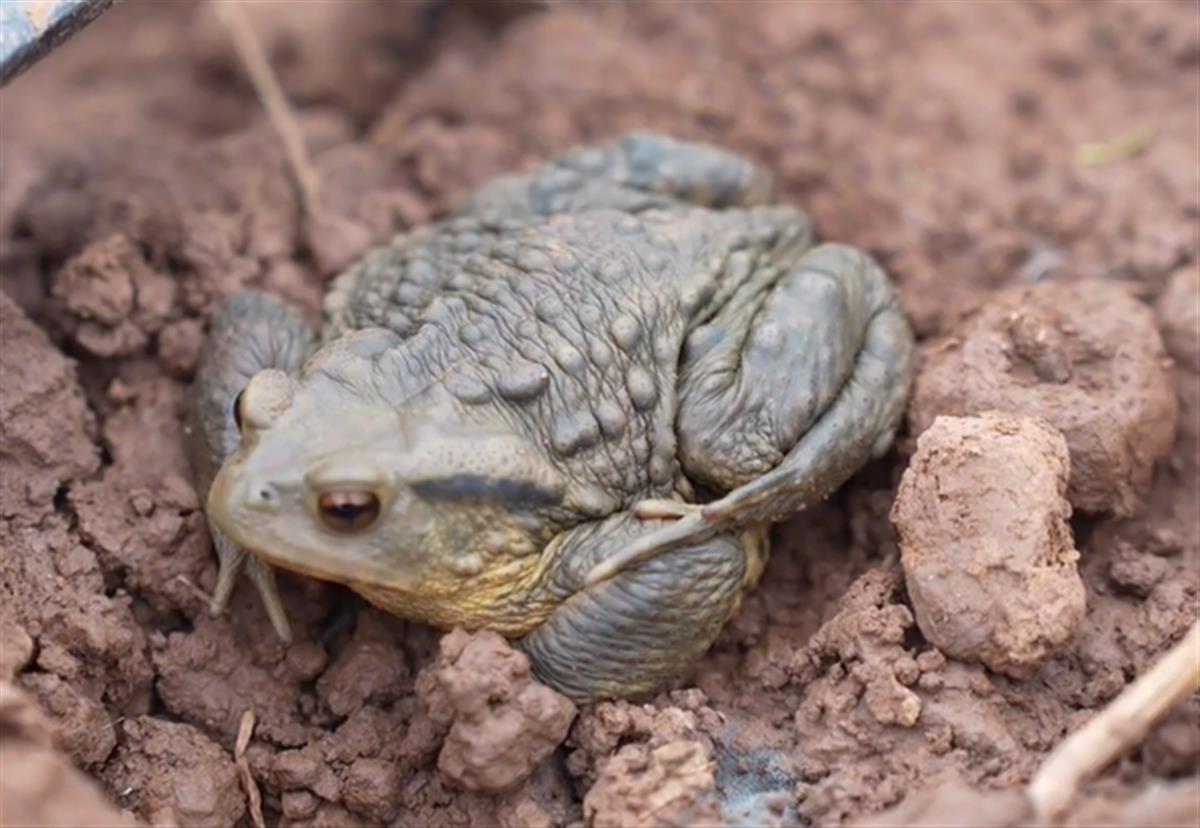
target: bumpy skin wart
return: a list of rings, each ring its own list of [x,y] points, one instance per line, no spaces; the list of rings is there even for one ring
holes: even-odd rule
[[[579,149],[526,175],[504,178],[487,187],[450,220],[395,239],[338,278],[327,298],[319,340],[293,314],[265,296],[238,297],[218,317],[196,386],[192,445],[223,569],[218,611],[244,553],[278,629],[287,630],[270,575],[272,565],[347,584],[387,611],[438,625],[493,629],[519,640],[543,680],[580,701],[651,693],[707,648],[765,564],[767,525],[828,494],[892,441],[911,382],[913,339],[884,273],[863,253],[836,244],[813,245],[809,222],[796,209],[768,205],[771,181],[751,163],[713,148],[634,134],[607,146]],[[347,494],[378,507],[351,527],[330,524],[324,503]]]

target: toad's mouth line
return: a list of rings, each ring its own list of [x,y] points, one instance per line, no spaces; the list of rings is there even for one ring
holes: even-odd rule
[[[373,561],[351,558],[328,547],[323,549],[304,548],[297,553],[280,553],[280,548],[287,549],[287,545],[266,543],[247,544],[240,541],[236,535],[227,532],[231,540],[247,554],[255,557],[277,569],[325,582],[338,584],[353,589],[361,585],[367,585],[396,592],[418,592],[421,585],[415,579],[398,577],[397,569]]]

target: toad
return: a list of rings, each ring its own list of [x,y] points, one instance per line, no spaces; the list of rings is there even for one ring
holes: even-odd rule
[[[660,688],[706,650],[766,565],[769,526],[833,492],[868,460],[888,450],[904,409],[913,374],[913,336],[886,274],[869,256],[849,246],[815,242],[811,224],[798,209],[772,204],[772,179],[753,163],[714,147],[636,133],[602,146],[579,148],[526,174],[498,178],[442,222],[398,236],[337,277],[326,296],[319,332],[277,299],[257,293],[235,295],[216,317],[197,373],[189,429],[192,459],[221,567],[211,609],[222,610],[241,571],[255,583],[278,633],[287,640],[289,627],[273,581],[276,567],[343,584],[389,613],[444,628],[491,629],[517,641],[542,681],[579,702],[646,695]]]

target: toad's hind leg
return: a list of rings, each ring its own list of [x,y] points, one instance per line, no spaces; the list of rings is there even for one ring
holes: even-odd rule
[[[792,451],[830,414],[836,423],[816,457],[801,474],[806,479],[801,491],[788,488],[779,512],[794,511],[810,499],[823,496],[842,483],[849,467],[857,468],[874,451],[885,450],[898,423],[910,373],[912,339],[885,275],[865,254],[843,245],[823,244],[800,255],[779,280],[752,303],[731,301],[689,336],[681,363],[679,423],[681,462],[689,477],[723,493],[738,489],[791,462]],[[838,400],[846,398],[852,409],[839,419]]]
[[[913,372],[913,336],[884,273],[867,255],[843,245],[823,244],[801,255],[773,287],[755,302],[731,302],[689,336],[682,365],[678,425],[681,464],[690,478],[726,495],[702,508],[681,509],[679,520],[639,538],[621,552],[596,565],[587,582],[599,582],[642,560],[728,529],[731,524],[749,525],[775,522],[830,494],[872,457],[887,451],[901,419]],[[644,510],[653,516],[660,507],[649,503]]]
[[[726,463],[724,471],[737,486],[724,497],[706,506],[702,516],[712,524],[728,520],[776,522],[829,495],[870,459],[882,456],[890,447],[902,418],[912,381],[915,359],[914,336],[887,276],[869,256],[847,245],[823,244],[804,254],[766,301],[752,337],[765,325],[777,330],[766,337],[769,346],[746,349],[740,365],[739,392],[728,401],[753,402],[760,414],[739,431],[748,443],[770,432],[783,456],[768,470],[760,471],[756,460],[739,453],[732,455],[749,463],[739,470],[737,463]],[[714,467],[720,467],[717,456],[711,456]]]
[[[237,449],[241,439],[233,412],[237,395],[257,372],[271,368],[293,373],[299,369],[315,343],[315,333],[299,314],[271,296],[245,292],[232,298],[215,318],[199,364],[189,406],[188,449],[202,503],[223,461]],[[209,608],[212,615],[219,615],[227,605],[239,574],[244,570],[259,592],[275,631],[284,642],[291,641],[290,628],[275,586],[274,570],[263,561],[236,546],[209,519],[208,524],[219,562],[219,574]]]

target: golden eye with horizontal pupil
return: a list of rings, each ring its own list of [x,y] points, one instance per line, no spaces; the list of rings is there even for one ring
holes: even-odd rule
[[[321,521],[327,528],[340,533],[350,533],[364,530],[372,525],[380,514],[381,506],[379,497],[370,491],[358,490],[324,492],[319,496],[317,504]]]

